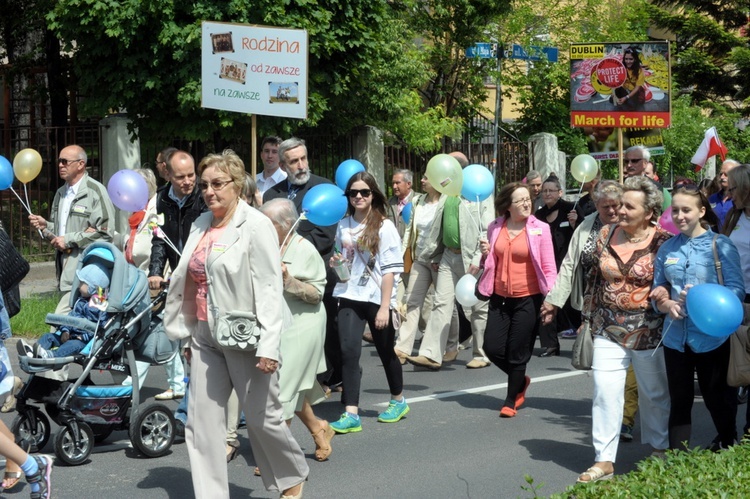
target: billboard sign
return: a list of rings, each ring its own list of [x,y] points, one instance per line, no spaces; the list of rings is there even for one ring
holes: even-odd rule
[[[668,42],[636,42],[628,43],[573,44],[570,48],[571,127],[635,128],[668,128],[671,122],[670,75],[670,58]]]
[[[308,36],[305,30],[291,29],[230,23],[202,22],[202,107],[253,114],[303,119],[307,118],[308,70]]]

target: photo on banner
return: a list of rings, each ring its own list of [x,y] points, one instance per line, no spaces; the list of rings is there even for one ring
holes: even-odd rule
[[[612,127],[583,127],[582,130],[586,138],[588,148],[591,156],[598,160],[615,160],[619,159],[617,137],[617,129]],[[623,128],[623,149],[638,145],[645,147],[650,151],[651,156],[664,155],[664,147],[661,129],[629,128]]]
[[[615,42],[617,43],[573,44],[570,48],[571,113],[571,126],[601,129],[634,128],[642,129],[669,128],[671,120],[670,55],[668,42]]]

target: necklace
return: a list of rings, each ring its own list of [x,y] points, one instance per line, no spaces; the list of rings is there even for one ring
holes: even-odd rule
[[[627,232],[623,230],[622,233],[629,243],[637,243],[642,241],[648,237],[650,233],[650,229],[646,229],[646,233],[639,237],[630,237],[627,233]]]

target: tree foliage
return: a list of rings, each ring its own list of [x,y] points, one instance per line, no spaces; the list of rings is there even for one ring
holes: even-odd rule
[[[748,14],[750,10],[750,0],[656,0],[646,5],[646,11],[656,26],[673,32],[677,39],[672,51],[673,59],[672,67],[673,77],[677,87],[690,94],[693,103],[701,105],[710,102],[734,109],[745,115],[750,111],[747,100],[750,95],[750,84],[745,76],[750,68],[750,41],[748,37]]]
[[[250,117],[234,113],[200,108],[200,24],[202,20],[233,22],[307,29],[309,38],[309,88],[308,119],[304,121],[266,118],[261,119],[261,132],[291,133],[300,127],[324,127],[331,132],[345,132],[364,124],[378,126],[410,138],[416,146],[433,145],[437,136],[455,132],[457,125],[438,109],[422,105],[415,93],[427,80],[429,73],[425,59],[413,48],[410,31],[398,6],[385,0],[309,0],[296,2],[263,0],[198,0],[191,2],[124,0],[59,0],[47,15],[49,25],[65,43],[65,50],[72,55],[72,66],[88,110],[100,115],[114,109],[126,108],[141,134],[192,139],[228,139],[248,133]],[[415,121],[418,127],[407,129]]]

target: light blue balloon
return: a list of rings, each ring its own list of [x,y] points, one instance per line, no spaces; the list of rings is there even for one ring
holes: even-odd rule
[[[404,221],[407,225],[410,223],[412,215],[413,210],[413,206],[411,202],[407,203],[402,210],[401,215]]]
[[[466,199],[473,202],[485,200],[491,196],[495,188],[494,179],[490,171],[484,166],[477,164],[472,164],[463,169],[463,182],[461,191],[461,195]]]
[[[349,180],[357,173],[366,171],[363,164],[357,160],[353,159],[347,159],[338,166],[335,175],[335,183],[342,191],[346,190]]]
[[[690,288],[687,293],[686,302],[688,320],[692,321],[701,332],[712,337],[726,337],[732,334],[742,323],[744,314],[743,305],[737,296],[728,288],[719,284],[705,283]]]
[[[0,190],[5,190],[11,187],[14,179],[14,175],[13,168],[10,162],[4,156],[0,156]]]
[[[348,201],[343,190],[339,188],[335,185],[326,183],[315,186],[308,191],[305,195],[302,204],[302,210],[305,214],[307,219],[313,224],[321,226],[329,226],[338,223],[347,212]]]

